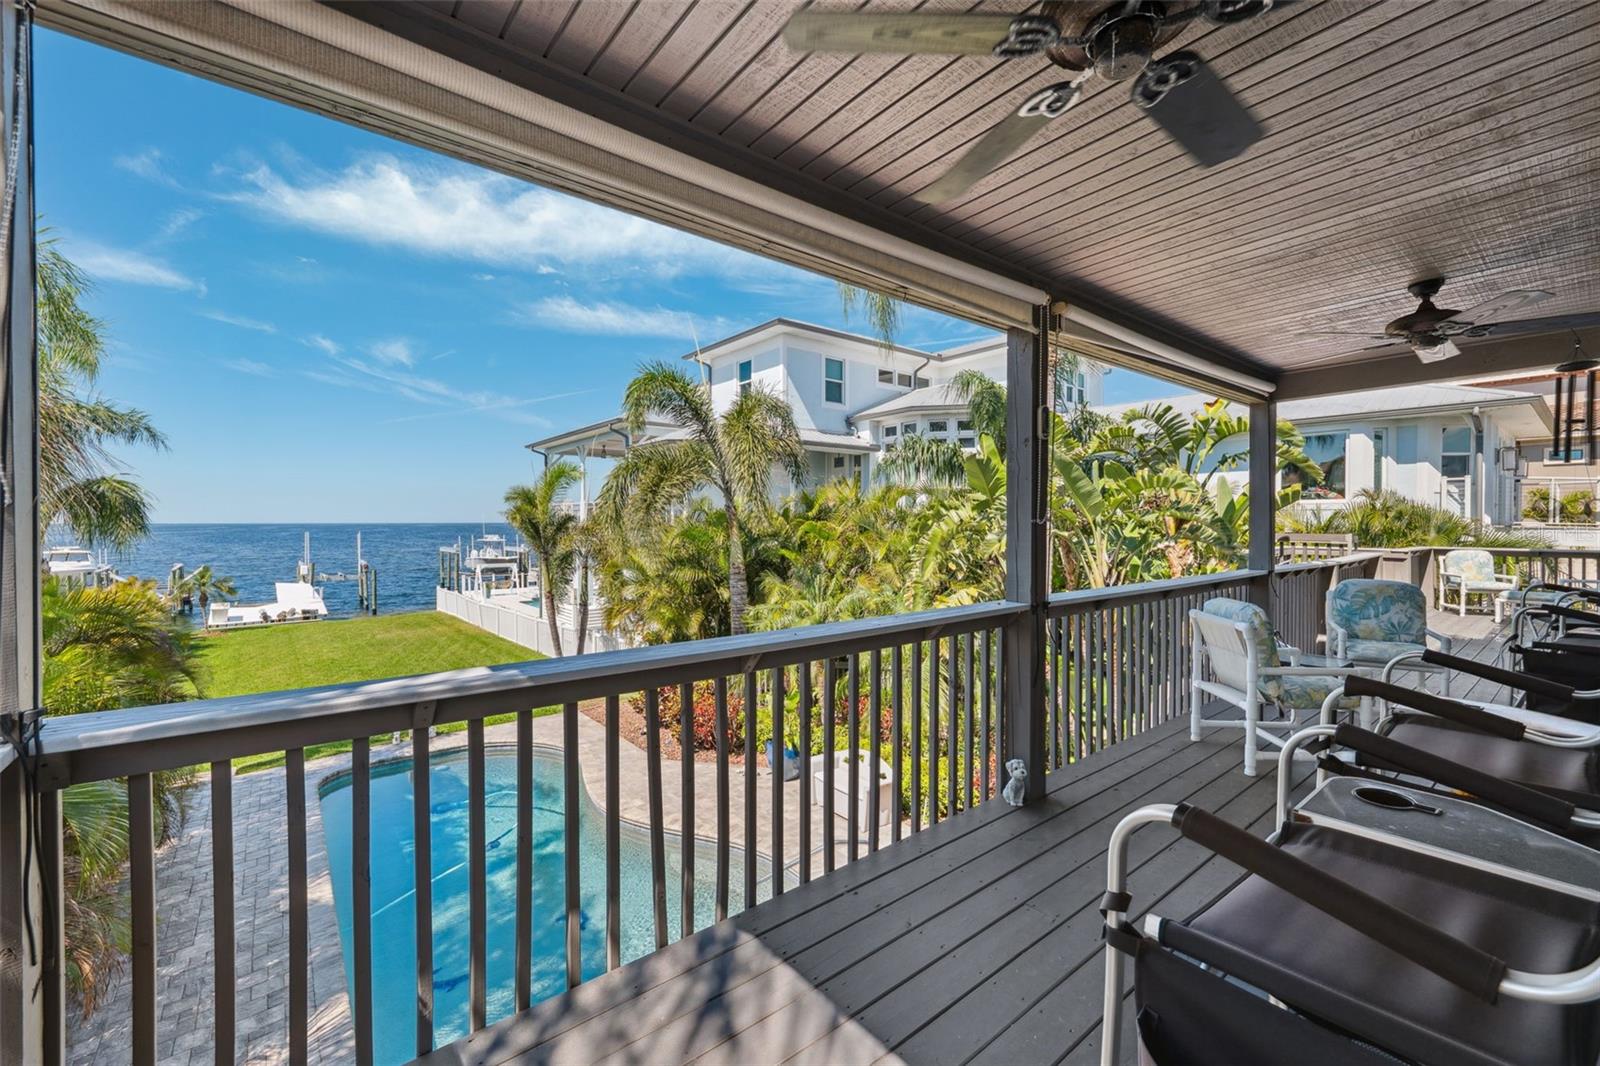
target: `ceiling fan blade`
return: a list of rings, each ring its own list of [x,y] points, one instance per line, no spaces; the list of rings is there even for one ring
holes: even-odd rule
[[[1541,290],[1513,290],[1501,294],[1468,310],[1460,312],[1450,318],[1450,322],[1477,325],[1497,323],[1511,313],[1550,298],[1554,294]]]
[[[1420,361],[1427,363],[1439,362],[1461,354],[1460,349],[1451,341],[1447,339],[1436,345],[1411,344],[1412,349]]]
[[[1134,83],[1132,100],[1202,166],[1213,166],[1239,156],[1264,135],[1263,127],[1200,56],[1192,52],[1176,52],[1150,64]]]
[[[950,169],[917,196],[924,203],[939,204],[960,196],[1016,152],[1046,125],[1069,110],[1081,97],[1081,91],[1075,83],[1068,82],[1051,86],[1035,94],[982,137]]]
[[[1392,339],[1385,334],[1377,333],[1342,331],[1296,331],[1292,336],[1303,337],[1357,337],[1377,340]]]
[[[886,13],[806,10],[795,14],[781,32],[786,43],[797,51],[861,53],[901,53],[990,55],[1015,36],[1013,24],[1024,21],[1007,14]],[[1043,50],[1060,32],[1041,31],[1052,40],[1040,43],[1035,50]],[[1024,25],[1036,23],[1054,25],[1053,21],[1033,19]]]
[[[1521,335],[1557,332],[1600,327],[1600,311],[1530,319],[1476,324],[1453,334],[1459,338],[1471,339],[1489,335],[1498,338]]]

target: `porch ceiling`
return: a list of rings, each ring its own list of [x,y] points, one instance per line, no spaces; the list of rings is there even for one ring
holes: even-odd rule
[[[1263,121],[1269,134],[1244,157],[1202,170],[1126,102],[1127,88],[1093,80],[1082,104],[963,197],[936,208],[916,198],[971,143],[1032,91],[1061,79],[1043,60],[796,54],[777,35],[799,3],[794,0],[678,0],[523,3],[518,0],[422,0],[383,6],[422,25],[447,19],[485,42],[501,42],[532,65],[555,65],[603,98],[619,96],[650,109],[664,131],[684,130],[760,160],[803,195],[809,185],[904,221],[909,238],[983,254],[1058,294],[1084,297],[1276,372],[1326,365],[1371,342],[1295,335],[1300,330],[1370,331],[1415,307],[1405,284],[1426,276],[1446,276],[1442,306],[1467,307],[1511,288],[1545,288],[1557,295],[1537,309],[1541,316],[1600,310],[1599,210],[1600,5],[1566,0],[1531,3],[1461,0],[1297,3],[1265,18],[1229,27],[1192,23],[1174,45],[1203,53]],[[966,0],[868,0],[870,9],[970,9]],[[503,51],[462,49],[454,54],[475,63],[503,63]],[[1023,4],[984,1],[979,9],[1015,11]],[[406,35],[406,21],[390,18],[384,27]]]

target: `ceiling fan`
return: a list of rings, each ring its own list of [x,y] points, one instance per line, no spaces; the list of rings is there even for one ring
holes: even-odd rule
[[[1156,59],[1154,54],[1196,18],[1226,25],[1266,15],[1278,0],[1046,0],[1038,14],[934,13],[806,10],[795,14],[782,33],[787,44],[798,51],[992,55],[1002,60],[1042,56],[1075,76],[1034,93],[984,136],[918,198],[939,204],[962,194],[1015,153],[1042,128],[1066,113],[1082,98],[1084,84],[1093,76],[1111,82],[1133,79],[1132,100],[1202,166],[1212,166],[1239,155],[1263,136],[1261,125],[1196,53],[1181,50]]]
[[[1514,290],[1503,293],[1466,311],[1436,307],[1432,300],[1445,283],[1442,277],[1413,282],[1406,291],[1421,301],[1415,311],[1390,321],[1380,333],[1352,333],[1333,331],[1301,332],[1300,336],[1353,336],[1376,340],[1406,342],[1422,362],[1436,362],[1461,354],[1452,338],[1531,332],[1572,327],[1571,317],[1501,321],[1503,316],[1549,298],[1554,294],[1541,290]],[[1596,319],[1600,316],[1576,316]]]

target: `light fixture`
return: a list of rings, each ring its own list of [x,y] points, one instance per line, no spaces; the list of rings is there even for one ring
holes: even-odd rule
[[[1594,416],[1595,406],[1596,369],[1600,369],[1600,359],[1590,358],[1583,349],[1581,339],[1574,330],[1574,358],[1557,366],[1555,370],[1554,418],[1555,430],[1553,441],[1562,460],[1572,461],[1574,431],[1580,420],[1584,426],[1586,447],[1584,455],[1586,461],[1591,461],[1595,453],[1596,429]],[[1584,404],[1581,419],[1577,405],[1578,377],[1584,376]]]

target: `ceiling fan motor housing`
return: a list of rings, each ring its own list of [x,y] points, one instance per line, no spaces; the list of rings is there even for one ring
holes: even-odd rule
[[[1141,8],[1128,15],[1121,14],[1123,7],[1119,5],[1104,14],[1091,26],[1085,50],[1092,61],[1097,74],[1107,81],[1120,81],[1138,75],[1149,64],[1157,44],[1161,28],[1161,19],[1151,11]]]

